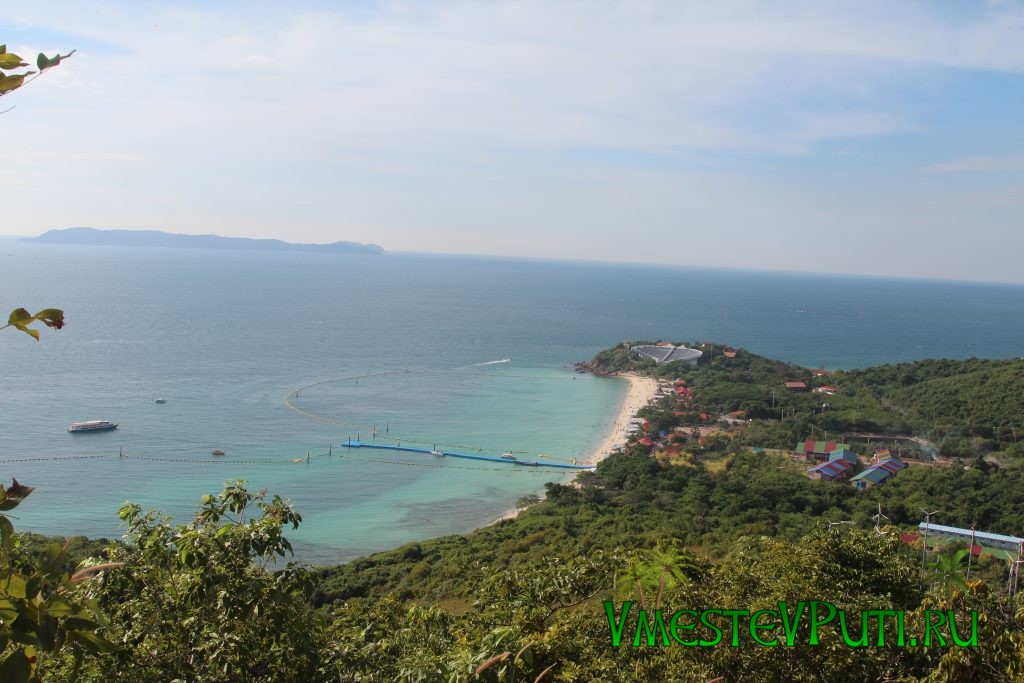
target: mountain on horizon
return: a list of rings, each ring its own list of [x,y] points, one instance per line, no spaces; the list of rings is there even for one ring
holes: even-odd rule
[[[327,253],[372,254],[379,255],[385,253],[380,245],[340,241],[328,244],[313,244],[291,243],[275,239],[265,239],[230,237],[215,235],[190,235],[170,233],[154,230],[130,230],[120,229],[106,230],[86,227],[50,230],[37,237],[22,238],[27,241],[51,244],[74,244],[79,245],[214,249],[232,249],[258,251],[294,251]]]

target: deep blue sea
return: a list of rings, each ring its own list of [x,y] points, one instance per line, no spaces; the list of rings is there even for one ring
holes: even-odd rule
[[[0,332],[0,410],[3,414],[0,474],[37,487],[17,512],[16,527],[45,533],[117,536],[117,508],[128,498],[188,520],[201,496],[236,478],[289,498],[305,517],[294,537],[300,559],[315,563],[338,561],[413,540],[469,531],[511,508],[518,497],[565,476],[548,470],[394,453],[354,453],[338,446],[360,433],[354,424],[383,426],[387,435],[428,444],[443,443],[492,454],[516,450],[568,460],[584,455],[602,440],[623,397],[622,381],[573,375],[571,364],[625,339],[715,340],[805,365],[844,368],[933,357],[1024,357],[1024,286],[431,255],[362,256],[57,246],[1,240],[2,306],[65,309],[67,328],[44,331],[41,343],[11,329]],[[108,419],[121,423],[116,432],[68,435],[70,421]],[[294,402],[304,410],[347,424],[313,420],[285,407],[284,397],[300,386],[341,379],[302,390]]]

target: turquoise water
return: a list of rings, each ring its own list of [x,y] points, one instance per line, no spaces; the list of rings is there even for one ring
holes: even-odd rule
[[[467,531],[503,513],[521,495],[565,476],[558,472],[391,453],[346,453],[336,448],[359,428],[311,420],[286,408],[282,399],[295,388],[327,379],[386,372],[391,374],[309,387],[294,400],[298,408],[349,423],[379,425],[391,436],[500,452],[507,449],[570,459],[581,456],[602,440],[624,394],[621,381],[573,375],[570,364],[627,338],[716,339],[779,358],[816,366],[849,367],[927,357],[1024,356],[1024,287],[422,255],[353,256],[46,246],[4,241],[0,244],[5,306],[64,307],[69,325],[61,332],[46,330],[40,343],[7,329],[0,336],[0,408],[4,417],[0,474],[38,487],[18,513],[17,527],[47,533],[117,535],[116,508],[127,498],[187,519],[201,495],[236,477],[290,498],[306,519],[295,536],[300,557],[314,563],[339,560],[416,539]],[[122,424],[114,433],[66,434],[69,421],[109,418]],[[334,456],[304,458],[330,445]],[[228,452],[223,459],[209,455],[213,447]]]

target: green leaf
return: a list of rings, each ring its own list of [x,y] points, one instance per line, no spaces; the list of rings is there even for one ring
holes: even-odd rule
[[[75,614],[79,610],[61,598],[53,598],[46,604],[46,613],[51,617],[58,619],[66,617],[70,617]]]
[[[38,575],[33,576],[27,581],[25,591],[25,597],[30,600],[34,600],[38,595],[42,587],[42,577]]]
[[[21,59],[18,55],[11,53],[0,54],[0,68],[9,70],[27,66],[29,65]]]
[[[21,650],[13,650],[0,664],[0,680],[11,683],[20,683],[27,682],[31,673],[31,665],[28,659]]]
[[[0,546],[9,551],[11,547],[11,541],[14,531],[13,525],[7,517],[3,515],[0,515]]]
[[[9,621],[16,619],[19,613],[13,602],[8,599],[0,599],[0,620]]]
[[[25,77],[36,72],[25,72],[27,73],[7,76],[0,74],[0,95],[4,94],[20,87],[23,83]]]
[[[68,640],[89,650],[95,652],[112,653],[118,650],[117,645],[106,639],[89,632],[83,631],[68,631],[67,636]]]
[[[6,53],[6,45],[4,44],[0,44],[0,54],[2,54]]]
[[[41,71],[59,64],[64,59],[74,54],[75,50],[72,50],[69,54],[63,55],[58,54],[51,58],[47,58],[43,53],[39,53],[37,60],[37,66]]]
[[[20,574],[12,573],[7,578],[6,582],[0,583],[0,589],[6,589],[6,594],[15,598],[25,598],[26,581]]]

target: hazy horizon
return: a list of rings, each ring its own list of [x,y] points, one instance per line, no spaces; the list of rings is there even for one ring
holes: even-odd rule
[[[219,5],[123,3],[23,5],[0,10],[0,42],[32,63],[37,52],[78,52],[45,76],[0,100],[5,138],[3,234],[29,234],[75,225],[328,243],[341,240],[379,244],[391,251],[563,259],[1014,283],[1024,282],[1018,254],[1024,252],[1024,137],[1018,114],[1024,101],[1024,3],[724,3],[698,4],[384,2]]]
[[[488,253],[466,253],[435,251],[424,251],[388,249],[385,245],[380,245],[384,251],[382,255],[444,257],[491,259],[515,261],[532,261],[574,264],[589,264],[615,266],[644,266],[656,269],[706,270],[755,274],[762,273],[774,275],[813,276],[817,275],[844,279],[848,278],[870,280],[904,280],[912,282],[925,282],[991,285],[1024,288],[1024,282],[992,280],[881,274],[869,274],[851,273],[822,270],[777,269],[724,265],[711,265],[696,263],[663,263],[617,259],[575,258],[568,256],[529,256]],[[53,243],[38,243],[42,246],[139,248],[144,249],[180,249],[183,247],[163,246],[109,245],[84,245]],[[24,235],[10,234],[0,234],[0,240],[17,240],[38,237],[41,233]],[[218,235],[214,233],[169,233],[196,236]],[[360,256],[377,257],[377,254],[346,254]],[[239,235],[233,237],[246,238],[250,236]],[[151,230],[144,227],[137,230]],[[135,230],[130,227],[122,230]],[[206,247],[194,247],[201,250]]]

